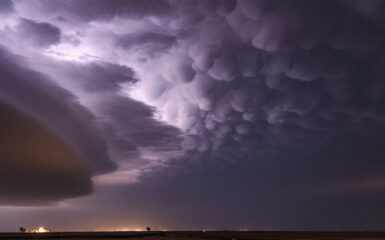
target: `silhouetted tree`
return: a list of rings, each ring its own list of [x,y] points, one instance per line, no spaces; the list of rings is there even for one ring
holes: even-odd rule
[[[151,228],[150,227],[146,227],[146,229],[149,233],[151,230]]]
[[[19,230],[20,233],[25,233],[26,231],[27,230],[23,227],[20,227]]]

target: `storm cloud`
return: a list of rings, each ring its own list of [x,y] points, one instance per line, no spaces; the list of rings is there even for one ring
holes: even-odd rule
[[[14,8],[13,1],[11,0],[4,0],[0,2],[0,13],[5,14],[9,14],[7,13],[13,12]]]
[[[40,205],[46,203],[53,203],[61,199],[89,194],[93,190],[90,179],[92,172],[105,172],[113,169],[114,165],[106,156],[103,151],[103,142],[100,138],[85,142],[81,149],[77,149],[67,142],[71,141],[73,145],[75,140],[93,135],[83,135],[87,127],[91,132],[92,126],[85,126],[84,122],[90,123],[90,114],[77,103],[71,94],[52,83],[48,82],[46,77],[21,66],[18,62],[20,58],[1,50],[0,58],[1,88],[0,94],[1,102],[1,172],[1,204],[10,205]],[[90,157],[93,153],[96,157]],[[89,157],[87,162],[85,155]]]
[[[59,138],[53,134],[47,129],[37,123],[36,120],[1,102],[1,129],[2,133],[1,142],[1,190],[1,205],[34,205],[49,204],[64,198],[74,197],[88,194],[92,191],[89,171],[82,156],[74,151]],[[27,200],[23,197],[27,195]]]
[[[333,212],[340,213],[336,228],[356,229],[360,222],[352,220],[343,225],[344,217],[355,215],[339,209],[342,201],[358,208],[363,204],[359,199],[367,194],[371,196],[365,204],[382,200],[385,138],[385,46],[384,1],[266,0],[191,1],[94,1],[82,0],[76,1],[16,0],[7,4],[13,8],[0,32],[4,46],[1,94],[3,101],[37,120],[42,128],[47,128],[83,157],[90,175],[101,191],[97,198],[105,199],[102,192],[109,188],[123,199],[120,204],[134,196],[132,201],[139,205],[149,191],[172,212],[182,211],[184,207],[195,209],[226,197],[222,205],[207,211],[214,216],[225,216],[220,212],[233,206],[234,214],[247,211],[242,206],[249,204],[251,214],[239,214],[239,221],[222,225],[232,227],[239,223],[257,228],[255,214],[261,211],[270,221],[265,227],[327,228]],[[298,211],[309,212],[292,224],[288,218],[275,226],[273,219],[283,217],[279,209],[294,217]],[[361,217],[369,216],[373,209],[356,213]],[[319,223],[311,219],[313,214],[321,214]],[[183,219],[176,214],[174,224],[178,225]],[[331,206],[324,214],[312,208],[325,209]],[[23,55],[19,59],[5,51]],[[170,197],[176,208],[166,204]],[[371,220],[368,228],[379,227]],[[204,201],[193,196],[208,196]],[[201,227],[198,220],[191,225]],[[27,35],[31,42],[23,43]]]
[[[18,33],[22,36],[19,37],[26,39],[31,42],[29,43],[38,47],[47,47],[53,44],[59,43],[61,35],[60,29],[48,23],[40,23],[36,22],[26,19],[21,19],[19,24],[17,28]]]

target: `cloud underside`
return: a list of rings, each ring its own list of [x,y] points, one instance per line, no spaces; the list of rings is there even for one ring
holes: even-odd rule
[[[31,117],[17,109],[1,101],[0,104],[0,132],[1,130],[0,143],[1,147],[0,154],[0,167],[1,171],[0,178],[0,193],[1,197],[0,202],[1,205],[22,205],[51,203],[62,199],[67,198],[85,195],[92,192],[92,188],[90,178],[90,173],[82,156],[73,150],[58,137]]]
[[[55,72],[91,95],[103,95],[102,99],[95,98],[97,107],[88,109],[79,103],[78,99],[67,90],[55,83],[53,79],[26,66],[25,59],[10,53],[3,46],[0,50],[0,80],[1,117],[1,142],[2,148],[0,160],[2,172],[1,181],[2,187],[0,205],[42,205],[53,204],[65,199],[87,195],[92,192],[91,176],[105,174],[115,170],[118,162],[131,164],[135,167],[141,167],[150,161],[140,155],[138,148],[148,148],[158,153],[158,159],[163,152],[180,150],[180,131],[176,128],[157,121],[153,117],[153,108],[132,99],[113,94],[120,89],[119,84],[124,83],[132,84],[136,82],[131,69],[123,66],[101,62],[86,64],[76,64],[65,62],[57,62],[52,66]]]
[[[86,195],[92,193],[91,175],[108,172],[115,168],[115,164],[108,159],[105,144],[98,134],[89,112],[77,103],[76,99],[67,91],[50,81],[47,77],[24,66],[21,58],[9,53],[5,49],[0,49],[0,88],[1,142],[0,158],[1,174],[0,205],[37,205],[52,204],[64,199]]]
[[[161,176],[178,176],[183,180],[187,172],[192,179],[205,173],[221,178],[236,171],[250,171],[248,177],[240,180],[245,184],[266,185],[261,191],[282,191],[272,175],[292,186],[304,184],[302,193],[313,195],[315,191],[331,195],[341,192],[363,194],[369,189],[379,189],[378,179],[383,168],[385,123],[385,51],[384,47],[385,31],[383,12],[385,5],[383,1],[332,1],[316,0],[274,1],[270,0],[186,1],[123,1],[81,0],[77,1],[43,0],[27,1],[15,0],[13,5],[5,1],[9,9],[7,16],[15,16],[15,24],[2,29],[4,52],[14,51],[23,56],[22,60],[8,53],[2,53],[1,68],[0,96],[4,103],[4,111],[24,114],[20,124],[36,124],[36,129],[49,129],[57,141],[51,143],[70,156],[68,162],[75,175],[68,174],[68,187],[78,178],[82,188],[65,195],[41,188],[41,200],[45,202],[43,190],[47,190],[47,201],[87,194],[90,190],[89,176],[113,172],[118,165],[128,167],[117,173],[146,170],[141,179],[149,186],[152,181],[160,182]],[[7,182],[21,193],[26,191],[14,177]],[[349,183],[358,183],[361,177],[368,183],[349,189]],[[178,182],[177,178],[166,183],[171,185],[166,194],[172,194],[172,182]],[[334,181],[338,183],[335,189],[324,189]],[[193,187],[198,189],[206,183],[197,181]],[[46,174],[37,174],[36,182],[40,179]],[[260,170],[267,166],[269,175]],[[75,156],[64,149],[73,149]],[[26,67],[25,60],[33,62]]]

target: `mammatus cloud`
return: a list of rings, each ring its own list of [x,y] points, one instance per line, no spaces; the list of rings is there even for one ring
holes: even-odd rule
[[[383,51],[383,33],[365,17],[349,10],[360,6],[344,2],[314,1],[310,2],[302,1],[287,2],[279,1],[230,1],[209,5],[199,2],[180,3],[175,11],[180,18],[161,21],[157,26],[167,32],[179,36],[175,45],[160,56],[138,64],[136,69],[141,80],[133,95],[159,109],[165,121],[184,130],[191,140],[187,142],[187,148],[204,154],[200,159],[220,159],[221,163],[246,160],[257,161],[279,157],[283,148],[294,148],[298,145],[305,149],[313,141],[325,141],[344,131],[355,131],[359,128],[367,128],[365,121],[383,121],[381,85],[372,74],[383,76],[376,64],[382,65]],[[328,20],[319,16],[329,15]],[[372,62],[369,66],[362,62]],[[367,83],[368,79],[377,83]],[[354,25],[349,20],[354,18]],[[189,8],[189,14],[184,13]]]
[[[218,198],[209,191],[217,191],[226,196],[231,195],[223,187],[229,185],[239,189],[239,195],[257,200],[259,194],[265,203],[288,196],[293,201],[321,195],[335,195],[322,189],[336,181],[342,189],[347,183],[369,178],[367,186],[355,185],[358,195],[372,183],[371,177],[381,175],[378,171],[383,170],[383,138],[385,130],[384,92],[385,86],[383,81],[385,61],[383,11],[385,6],[383,1],[333,1],[315,0],[275,1],[269,0],[205,1],[94,1],[30,1],[14,0],[16,24],[2,30],[2,34],[15,41],[1,40],[6,47],[32,60],[29,66],[47,75],[60,86],[72,93],[90,114],[88,120],[70,129],[51,115],[51,107],[44,112],[37,104],[31,112],[70,143],[72,147],[85,156],[92,173],[105,173],[112,170],[112,160],[120,166],[112,175],[95,176],[102,182],[114,183],[116,178],[126,191],[141,192],[140,187],[145,186],[165,199],[167,195],[173,195],[173,188],[179,180],[187,182],[192,189],[204,189],[210,200]],[[31,39],[42,44],[31,43],[22,50],[17,48],[21,33],[31,35]],[[194,193],[199,196],[198,190],[173,199],[184,203],[188,196],[193,198],[192,205],[203,203],[193,197]],[[137,186],[125,186],[124,174],[135,173]],[[20,31],[24,19],[30,21],[27,30]],[[236,185],[226,178],[227,174],[243,184]],[[237,178],[235,171],[246,175]],[[20,92],[15,92],[14,96],[25,96]]]

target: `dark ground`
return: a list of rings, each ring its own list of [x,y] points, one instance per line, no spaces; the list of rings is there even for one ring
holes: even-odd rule
[[[70,239],[74,240],[81,239],[116,239],[129,239],[133,240],[137,239],[150,240],[163,240],[167,239],[174,240],[203,240],[207,239],[230,240],[250,240],[254,239],[261,240],[284,240],[288,239],[305,240],[324,240],[328,239],[337,240],[374,240],[385,239],[385,232],[279,232],[257,231],[210,231],[206,232],[196,231],[171,231],[169,232],[62,232],[40,233],[0,233],[0,239],[48,239],[52,240],[57,239]]]

